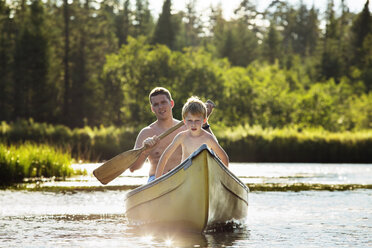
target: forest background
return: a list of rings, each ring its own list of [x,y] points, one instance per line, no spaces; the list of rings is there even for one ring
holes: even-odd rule
[[[154,86],[163,86],[171,91],[176,104],[174,110],[175,117],[180,118],[182,105],[190,95],[197,95],[204,100],[212,99],[217,105],[210,122],[221,142],[233,159],[246,161],[371,162],[372,147],[372,20],[368,0],[359,14],[350,12],[344,0],[339,7],[331,0],[327,0],[324,13],[299,1],[296,5],[276,0],[263,10],[257,10],[252,0],[243,0],[236,8],[234,17],[228,20],[224,18],[221,6],[210,6],[207,20],[195,9],[196,1],[189,1],[183,11],[172,12],[172,0],[165,0],[159,17],[150,12],[148,0],[125,1],[113,0],[94,1],[90,0],[52,0],[10,1],[0,0],[0,105],[1,139],[8,143],[30,140],[38,142],[69,143],[74,153],[89,158],[98,157],[106,159],[133,146],[136,134],[141,128],[155,120],[148,103],[148,94]]]

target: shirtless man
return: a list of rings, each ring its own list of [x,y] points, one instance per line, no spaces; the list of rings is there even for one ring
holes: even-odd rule
[[[142,129],[138,135],[136,141],[134,148],[136,149],[144,146],[148,147],[140,156],[134,164],[130,167],[130,171],[132,172],[141,168],[148,157],[150,163],[149,178],[148,182],[149,182],[155,179],[156,167],[161,155],[178,133],[187,130],[185,126],[178,129],[166,137],[159,141],[157,137],[162,133],[180,122],[180,121],[173,118],[172,110],[174,103],[170,93],[166,88],[158,87],[152,90],[149,95],[149,99],[152,112],[156,115],[157,120],[148,126]],[[180,163],[182,158],[181,148],[178,148],[168,160],[164,168],[164,172],[168,172]],[[211,131],[207,122],[203,128],[208,131]],[[212,111],[213,107],[210,104],[208,113]]]
[[[183,120],[187,129],[178,133],[175,137],[170,145],[166,148],[164,152],[161,156],[157,166],[156,175],[155,173],[156,178],[160,177],[163,174],[170,157],[182,147],[182,162],[187,158],[196,150],[202,145],[205,144],[214,151],[224,164],[226,166],[228,166],[229,159],[226,153],[223,149],[218,143],[211,133],[207,132],[202,128],[203,124],[207,122],[207,110],[205,105],[200,99],[195,97],[190,97],[182,109]]]

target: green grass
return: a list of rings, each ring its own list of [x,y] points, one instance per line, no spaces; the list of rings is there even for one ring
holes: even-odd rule
[[[233,161],[249,162],[304,162],[327,163],[372,163],[372,130],[367,130],[355,132],[343,132],[335,133],[323,130],[322,128],[302,129],[296,127],[281,129],[263,129],[257,126],[253,127],[247,126],[227,127],[216,127],[214,131],[220,142]]]
[[[372,163],[372,130],[333,132],[327,131],[320,127],[316,128],[307,128],[294,126],[285,128],[263,128],[259,126],[242,125],[231,127],[211,122],[211,126],[219,141],[228,154],[231,162],[303,162],[326,163]],[[73,159],[93,162],[97,162],[109,159],[122,152],[132,149],[137,135],[142,126],[134,127],[122,127],[118,128],[113,126],[88,127],[71,129],[65,126],[42,123],[35,123],[31,120],[27,121],[23,120],[9,124],[2,121],[0,128],[0,142],[8,144],[22,144],[26,141],[41,144],[47,144],[54,147],[60,147],[70,152]]]
[[[139,130],[134,128],[117,128],[112,126],[108,127],[103,126],[97,127],[88,127],[71,129],[62,125],[55,125],[44,123],[37,123],[31,120],[21,120],[11,123],[1,122],[0,129],[0,141],[9,144],[21,144],[27,141],[40,144],[47,144],[56,147],[60,147],[70,152],[73,158],[78,161],[82,160],[85,161],[96,162],[109,159],[122,152],[133,148],[136,137]]]
[[[21,145],[12,145],[8,146],[4,144],[0,143],[0,184],[7,184],[21,181],[25,178],[32,177],[68,177],[75,173],[71,166],[71,162],[72,160],[71,155],[53,147],[46,145],[39,145],[28,143]]]

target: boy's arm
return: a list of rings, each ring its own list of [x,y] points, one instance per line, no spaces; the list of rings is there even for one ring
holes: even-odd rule
[[[161,156],[157,165],[155,176],[155,178],[157,178],[161,176],[163,174],[165,166],[170,156],[171,156],[181,143],[181,134],[177,134],[170,145],[166,148]]]
[[[210,140],[209,144],[210,148],[214,151],[224,164],[227,168],[229,164],[229,158],[227,154],[224,150],[213,137]]]

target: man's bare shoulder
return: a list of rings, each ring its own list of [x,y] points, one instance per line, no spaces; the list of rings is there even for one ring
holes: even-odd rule
[[[155,125],[156,126],[155,122],[147,126],[142,129],[141,130],[139,133],[139,135],[150,136],[151,136],[155,135],[156,129]]]
[[[136,148],[141,147],[143,142],[146,138],[152,137],[157,134],[156,133],[155,129],[151,126],[152,124],[150,125],[145,127],[138,133],[135,145]]]

